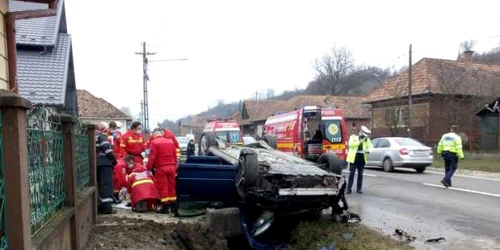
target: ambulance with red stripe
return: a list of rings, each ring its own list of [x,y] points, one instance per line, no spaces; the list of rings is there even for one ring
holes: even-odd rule
[[[243,137],[238,122],[234,119],[230,118],[221,119],[209,120],[206,124],[203,132],[200,138],[200,143],[199,152],[205,152],[207,144],[207,140],[209,140],[212,138],[219,140],[217,141],[223,142],[227,145],[236,145],[240,146],[243,145]]]
[[[310,161],[319,162],[321,157],[328,158],[327,154],[332,154],[341,160],[345,160],[347,155],[348,132],[341,109],[323,108],[316,106],[305,106],[300,109],[291,112],[274,115],[268,118],[265,123],[265,134],[263,138],[271,146],[283,152],[287,152]]]

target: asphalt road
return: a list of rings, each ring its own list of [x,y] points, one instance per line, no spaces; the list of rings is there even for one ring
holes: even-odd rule
[[[367,168],[364,174],[363,194],[351,194],[347,196],[353,211],[359,213],[364,223],[386,234],[393,234],[396,228],[402,229],[418,239],[412,244],[419,249],[500,249],[500,179],[495,179],[467,176],[453,176],[453,188],[446,189],[441,185],[442,173],[430,171],[420,174],[412,170],[396,170],[395,172],[387,173],[377,168]],[[445,242],[432,244],[423,244],[427,239],[445,237]]]

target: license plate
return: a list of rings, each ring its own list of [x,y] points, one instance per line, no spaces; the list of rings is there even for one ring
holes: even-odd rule
[[[426,155],[426,152],[424,151],[414,151],[414,154],[417,155]]]

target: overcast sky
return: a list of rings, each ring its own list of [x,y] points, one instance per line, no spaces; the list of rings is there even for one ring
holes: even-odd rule
[[[305,87],[314,76],[314,71],[311,66],[314,59],[329,51],[334,46],[344,46],[350,49],[359,64],[399,68],[408,62],[408,44],[413,43],[415,63],[423,57],[456,59],[460,42],[467,40],[478,40],[475,50],[481,52],[498,46],[500,41],[500,28],[499,1],[404,1],[400,0],[388,1],[314,1],[272,0],[234,1],[200,0],[196,1],[150,0],[66,0],[68,28],[73,40],[73,50],[76,69],[77,88],[87,90],[119,107],[129,106],[135,114],[139,112],[142,95],[142,63],[140,55],[135,55],[141,48],[141,41],[149,43],[148,50],[158,53],[149,60],[187,58],[187,61],[151,62],[149,69],[149,81],[150,122],[152,126],[165,118],[176,119],[203,111],[220,99],[230,102],[251,97],[255,90],[273,88],[279,93],[284,90]]]

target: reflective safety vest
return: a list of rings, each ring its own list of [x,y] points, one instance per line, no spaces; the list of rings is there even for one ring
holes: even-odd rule
[[[443,135],[438,145],[437,150],[437,152],[440,156],[443,152],[447,151],[453,153],[455,153],[460,159],[464,159],[464,155],[462,147],[462,142],[461,137],[456,134],[457,133],[450,132]]]
[[[359,135],[355,134],[354,134],[350,136],[348,144],[348,151],[346,161],[349,163],[354,163],[360,142]],[[364,152],[365,164],[367,161],[367,154],[371,152],[373,150],[373,146],[369,138],[367,137],[362,146]]]

